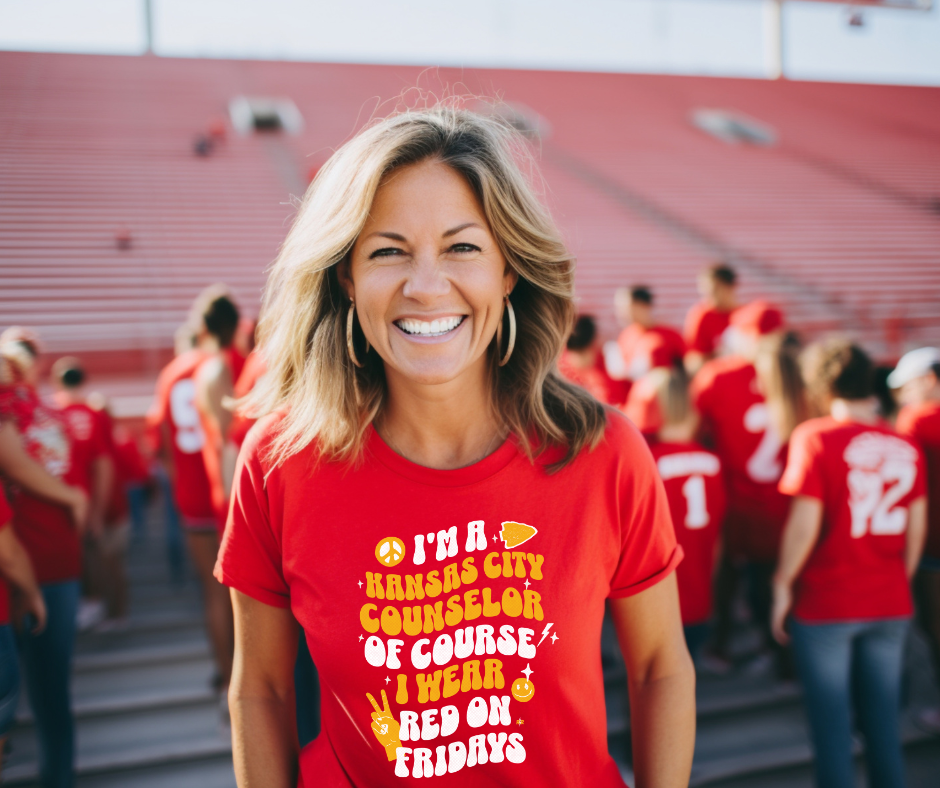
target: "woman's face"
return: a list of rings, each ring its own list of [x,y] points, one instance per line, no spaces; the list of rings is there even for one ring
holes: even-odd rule
[[[379,187],[364,228],[353,248],[349,267],[339,273],[347,294],[355,300],[356,314],[366,337],[385,363],[387,372],[424,385],[450,382],[485,364],[485,354],[502,316],[504,296],[511,292],[517,276],[509,270],[475,195],[461,175],[441,162],[428,161],[398,169]]]

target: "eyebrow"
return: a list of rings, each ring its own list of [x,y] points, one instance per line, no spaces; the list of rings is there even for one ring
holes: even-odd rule
[[[406,238],[400,234],[392,232],[386,232],[383,231],[371,233],[368,237],[380,237],[404,243],[408,242]],[[445,232],[442,237],[447,238],[451,237],[466,229],[473,227],[482,229],[478,223],[472,222],[468,222],[457,226]]]

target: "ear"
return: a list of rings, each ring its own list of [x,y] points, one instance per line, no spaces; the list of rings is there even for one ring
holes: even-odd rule
[[[507,264],[505,275],[504,273],[504,295],[510,295],[518,282],[519,274]]]
[[[355,287],[351,275],[351,264],[348,254],[336,266],[337,279],[344,292],[350,300],[354,300]]]

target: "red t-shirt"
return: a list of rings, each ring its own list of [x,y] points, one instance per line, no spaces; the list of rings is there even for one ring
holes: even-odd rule
[[[234,390],[235,399],[239,399],[250,393],[259,380],[266,373],[266,365],[262,356],[258,350],[253,350],[249,355],[239,376],[235,381]],[[229,437],[237,446],[241,446],[248,432],[254,424],[256,420],[247,416],[241,410],[237,410],[233,415],[229,431]]]
[[[683,358],[686,349],[684,340],[678,331],[666,326],[659,325],[647,329],[636,322],[621,331],[617,341],[631,380],[637,380],[654,367],[668,365]]]
[[[928,506],[928,533],[925,554],[940,561],[940,402],[928,402],[921,404],[904,407],[899,413],[896,426],[899,433],[915,440],[924,452],[926,459]]]
[[[714,305],[707,301],[700,301],[692,306],[687,314],[684,329],[684,339],[689,350],[698,352],[705,355],[710,355],[716,352],[719,346],[721,337],[729,324],[731,312],[719,311]]]
[[[213,513],[220,536],[224,529],[229,500],[226,494],[221,461],[222,446],[229,438],[222,434],[215,420],[196,405],[205,439],[202,450],[203,461],[209,485]],[[205,364],[216,359],[216,356],[207,356],[195,371],[194,380],[198,379]],[[224,352],[218,357],[229,366],[229,374],[233,373],[228,352]]]
[[[93,467],[96,460],[103,456],[110,456],[110,420],[84,403],[63,404],[63,400],[59,399],[54,401],[68,432],[72,447],[72,462],[71,469],[64,479],[69,483],[80,487],[90,496],[93,491]]]
[[[7,583],[4,578],[0,578],[0,626],[10,624],[9,593]],[[7,527],[11,527],[13,514],[9,506],[4,493],[0,488],[0,532]]]
[[[613,405],[623,402],[630,385],[625,381],[618,381],[611,378],[607,371],[602,353],[598,351],[596,360],[593,366],[585,367],[579,366],[573,362],[573,356],[570,351],[564,350],[559,360],[558,368],[561,375],[566,379],[585,389],[600,402]]]
[[[16,486],[10,485],[10,501],[14,514],[14,526],[17,535],[30,557],[39,583],[51,583],[77,579],[81,572],[81,552],[80,541],[69,511],[63,507],[34,496]],[[28,454],[54,476],[67,481],[72,475],[71,447],[68,432],[60,414],[42,404],[36,392],[24,384],[0,388],[0,421],[10,420],[15,424]]]
[[[195,383],[192,375],[205,358],[205,352],[195,349],[178,356],[165,367],[158,379],[153,406],[147,416],[147,422],[152,434],[159,434],[163,425],[168,429],[172,461],[175,471],[174,494],[177,507],[182,516],[192,521],[211,521],[215,518],[209,482],[202,454],[206,438],[195,402]]]
[[[694,378],[692,385],[693,403],[703,418],[703,432],[709,436],[721,460],[726,476],[729,506],[726,528],[727,548],[733,553],[742,554],[754,561],[776,561],[781,534],[789,511],[789,499],[778,490],[777,485],[784,468],[787,450],[773,426],[768,408],[757,384],[756,372],[752,364],[738,357],[724,357],[708,361]]]
[[[665,487],[677,539],[684,552],[684,559],[677,569],[677,576],[683,625],[691,625],[708,621],[712,611],[712,582],[717,546],[726,507],[726,495],[719,457],[698,444],[653,443],[651,450]]]
[[[912,440],[901,437],[887,426],[837,421],[829,416],[804,422],[792,433],[787,467],[779,488],[788,495],[813,497],[824,503],[821,534],[796,583],[793,615],[808,621],[846,621],[909,616],[912,612],[911,594],[904,563],[908,509],[912,502],[925,494],[925,473],[923,456]]]
[[[264,457],[278,417],[263,418],[248,435],[240,457],[229,520],[215,575],[220,581],[268,605],[290,609],[303,628],[322,685],[322,734],[300,754],[300,786],[330,788],[396,786],[416,768],[447,786],[510,785],[620,787],[624,784],[608,751],[599,640],[606,598],[636,594],[666,578],[680,560],[664,491],[643,438],[623,418],[612,412],[605,440],[554,475],[541,464],[559,458],[554,450],[533,465],[510,439],[484,460],[459,470],[435,470],[413,464],[390,449],[371,429],[361,464],[316,463],[312,446],[272,470]]]

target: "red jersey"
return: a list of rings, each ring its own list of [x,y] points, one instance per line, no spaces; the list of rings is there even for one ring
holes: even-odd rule
[[[0,577],[0,627],[10,623],[9,592],[6,580]],[[12,521],[13,515],[2,489],[0,489],[0,532],[7,527],[12,527]]]
[[[784,468],[787,448],[774,428],[767,405],[758,388],[756,372],[752,364],[738,357],[724,357],[708,361],[694,378],[692,385],[693,402],[702,417],[704,432],[710,435],[725,470],[729,497],[729,511],[727,521],[727,549],[756,561],[776,561],[780,538],[789,510],[789,498],[778,490],[777,485]]]
[[[655,382],[650,375],[644,375],[631,387],[625,403],[622,409],[629,420],[646,436],[654,435],[664,425]]]
[[[579,366],[573,362],[573,355],[570,351],[564,350],[559,360],[558,368],[561,375],[566,379],[585,389],[600,402],[607,404],[618,404],[625,399],[625,393],[629,388],[625,381],[614,381],[607,372],[602,353],[598,351],[596,361],[592,366],[586,367]]]
[[[239,399],[248,395],[266,371],[266,365],[262,356],[257,350],[253,350],[245,362],[242,372],[235,381],[234,390],[234,398]],[[248,432],[256,420],[245,415],[241,410],[236,410],[229,431],[229,436],[236,446],[241,447]]]
[[[925,554],[940,561],[940,402],[927,402],[917,405],[906,406],[899,413],[896,426],[899,433],[912,439],[921,446],[926,458],[928,509],[928,533]]]
[[[684,339],[689,350],[698,352],[704,355],[712,355],[719,349],[721,337],[729,324],[732,312],[719,311],[710,301],[700,301],[692,306],[687,314],[684,329]]]
[[[127,486],[134,484],[138,485],[146,483],[150,477],[150,473],[141,454],[133,434],[121,424],[113,424],[111,429],[112,439],[112,454],[115,470],[115,482],[112,489],[112,494],[106,515],[106,525],[116,526],[124,522],[128,509]]]
[[[15,486],[10,486],[10,501],[14,514],[14,527],[17,535],[30,557],[39,583],[61,582],[78,578],[81,573],[81,550],[79,537],[69,511],[65,508],[33,495]],[[24,384],[0,388],[0,421],[12,421],[21,437],[26,452],[53,476],[67,481],[73,474],[70,438],[60,414],[42,404],[35,390]]]
[[[887,426],[837,421],[829,416],[804,422],[792,434],[786,471],[779,486],[786,495],[814,497],[823,503],[823,520],[820,536],[798,579],[795,589],[794,617],[810,621],[847,621],[909,616],[913,611],[910,588],[904,565],[909,504],[925,494],[925,473],[923,456],[912,440],[899,436]]]
[[[665,487],[677,539],[684,552],[684,559],[677,569],[677,576],[683,625],[692,625],[707,621],[711,617],[713,576],[717,547],[726,508],[726,495],[719,457],[698,444],[654,443],[651,448],[661,478]]]
[[[94,410],[84,403],[66,403],[62,398],[56,397],[54,401],[56,409],[60,414],[68,432],[72,447],[72,462],[71,469],[65,480],[69,483],[80,487],[90,496],[93,491],[93,468],[95,461],[104,456],[110,456],[110,420],[102,419],[102,412]]]
[[[398,786],[403,776],[436,776],[442,786],[521,785],[536,788],[564,785],[621,788],[624,783],[607,747],[600,636],[606,598],[634,595],[666,578],[680,560],[664,491],[645,441],[623,418],[611,412],[605,440],[553,475],[542,465],[561,456],[553,449],[533,464],[511,439],[482,461],[453,471],[418,466],[399,456],[370,429],[361,464],[317,463],[313,445],[273,469],[265,456],[278,416],[262,418],[245,440],[236,474],[232,507],[216,570],[218,580],[266,604],[291,610],[303,628],[323,686],[321,735],[300,753],[300,786],[334,788]]]
[[[683,358],[686,348],[682,336],[675,330],[666,326],[654,326],[648,329],[637,323],[633,323],[622,331],[618,338],[618,342],[630,379],[636,381],[654,367],[668,365]]]
[[[162,427],[167,429],[172,461],[175,471],[174,494],[177,507],[182,516],[191,521],[207,521],[215,519],[209,482],[202,454],[206,438],[195,402],[195,385],[193,374],[206,357],[204,352],[194,349],[178,356],[165,367],[158,379],[153,406],[147,416],[148,427],[159,435]]]
[[[203,445],[202,455],[210,490],[210,496],[215,520],[220,534],[224,529],[229,503],[225,490],[221,460],[222,447],[229,438],[221,433],[215,420],[201,410],[197,405],[202,430],[206,438]],[[194,380],[198,379],[205,364],[219,357],[229,368],[229,373],[233,374],[228,353],[223,353],[218,356],[207,356],[194,373]]]

